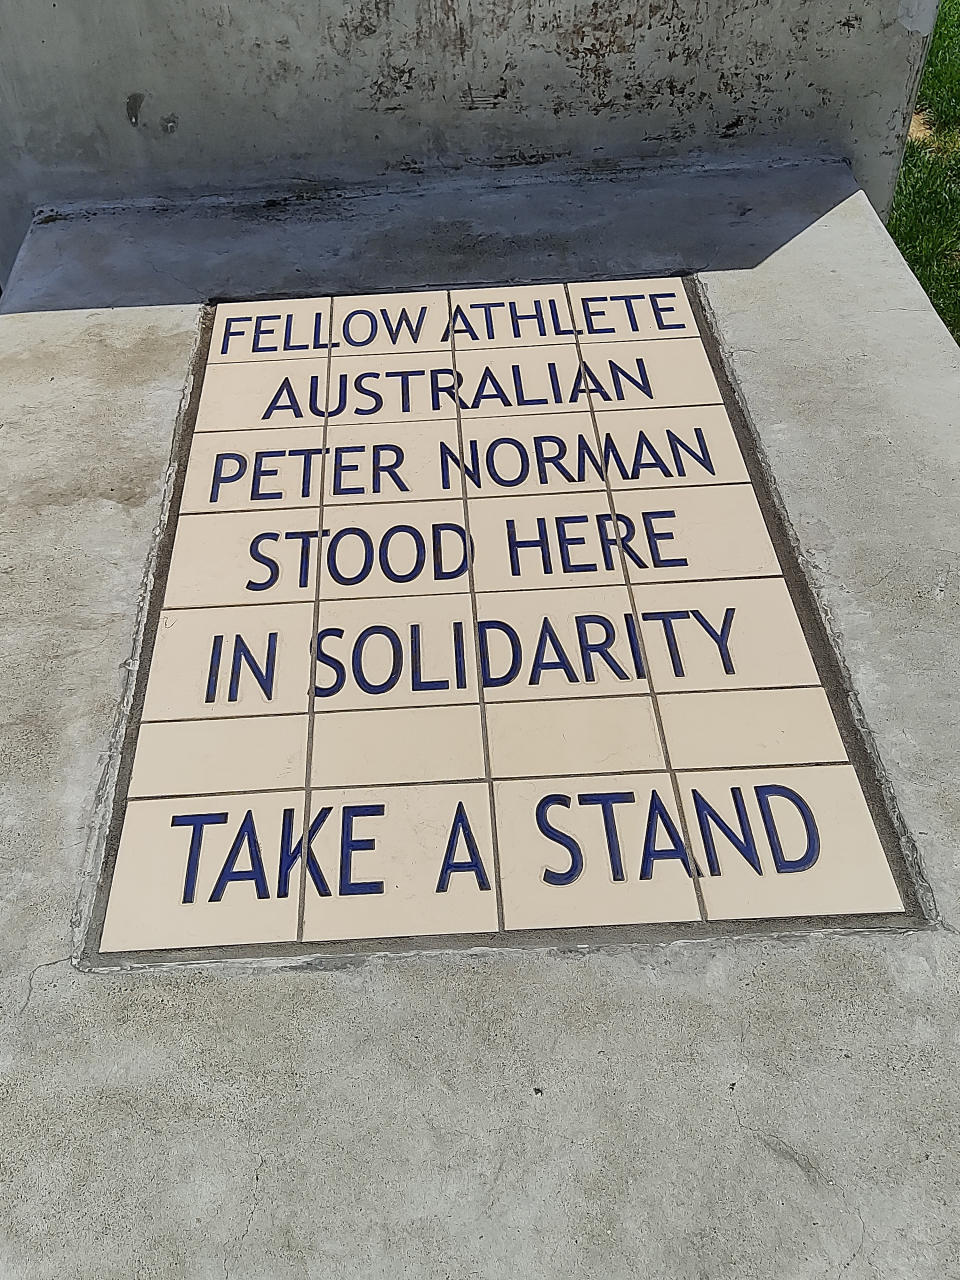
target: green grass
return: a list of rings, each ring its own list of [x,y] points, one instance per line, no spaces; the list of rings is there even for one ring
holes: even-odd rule
[[[916,108],[923,113],[930,125],[936,129],[952,129],[960,127],[960,0],[941,0],[937,21],[924,69]]]
[[[888,225],[889,231],[938,312],[960,342],[960,146],[942,150],[934,142],[909,140]]]
[[[891,235],[947,326],[960,342],[960,0],[941,0],[937,22],[920,85],[917,109],[930,132],[908,141],[888,226]]]

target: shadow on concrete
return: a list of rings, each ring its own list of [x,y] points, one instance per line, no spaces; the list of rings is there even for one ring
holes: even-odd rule
[[[559,172],[422,178],[382,187],[326,188],[304,186],[281,193],[207,197],[180,204],[160,203],[40,211],[31,224],[0,302],[2,312],[198,303],[202,301],[390,291],[450,285],[609,278],[752,268],[858,189],[847,164],[834,158],[716,168],[624,168],[609,174]]]

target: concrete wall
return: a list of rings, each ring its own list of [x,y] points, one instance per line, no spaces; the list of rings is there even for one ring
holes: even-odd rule
[[[537,165],[553,157],[601,167],[624,157],[668,156],[753,142],[768,155],[797,148],[829,150],[849,158],[876,208],[887,206],[936,0],[501,0],[148,0],[0,0],[0,279],[4,278],[34,205],[73,199],[157,195],[294,179],[337,181],[434,166]]]

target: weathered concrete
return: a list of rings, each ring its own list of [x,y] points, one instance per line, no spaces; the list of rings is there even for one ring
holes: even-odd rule
[[[958,1275],[960,925],[960,812],[953,783],[960,749],[957,406],[960,402],[960,356],[861,194],[837,201],[840,175],[823,170],[818,213],[752,262],[701,276],[724,347],[923,865],[943,923],[920,931],[711,940],[575,954],[520,952],[379,959],[339,972],[230,968],[101,976],[72,969],[70,916],[82,876],[84,835],[131,644],[138,591],[198,318],[195,304],[0,317],[4,502],[4,861],[0,1139],[0,1273],[23,1280],[320,1276],[348,1280],[584,1276],[604,1280],[768,1277],[921,1280]],[[627,225],[611,207],[611,226],[570,216],[565,237],[540,246],[549,275],[585,278],[602,265],[645,261],[646,225],[602,251],[597,242]],[[706,226],[714,265],[744,256],[738,218]],[[504,280],[523,256],[495,229],[474,278],[488,277],[500,247]],[[435,238],[432,283],[470,277],[456,250]],[[377,263],[380,285],[403,284],[405,268],[387,244]],[[40,227],[29,243],[47,269]]]
[[[625,276],[668,270],[725,270],[755,266],[858,189],[847,165],[807,158],[801,163],[749,166],[741,163],[705,171],[629,167],[616,174],[586,178],[555,167],[544,177],[419,179],[388,187],[357,185],[311,199],[223,200],[113,208],[68,208],[41,214],[31,226],[0,303],[0,312],[191,303],[218,299],[374,291],[383,287],[385,270],[393,288],[423,288],[435,284],[440,262],[447,284],[557,278],[575,261],[586,277]]]
[[[888,204],[936,0],[877,0],[866,6],[839,0],[637,0],[624,6],[616,0],[511,0],[477,5],[471,1],[384,0],[318,4],[315,0],[232,0],[198,4],[182,0],[53,0],[36,6],[0,0],[0,192],[0,280],[7,273],[28,209],[55,201],[199,192],[294,179],[325,183],[364,179],[385,172],[537,165],[554,160],[604,168],[622,160],[719,152],[751,142],[781,155],[799,147],[820,147],[850,159],[876,207]]]

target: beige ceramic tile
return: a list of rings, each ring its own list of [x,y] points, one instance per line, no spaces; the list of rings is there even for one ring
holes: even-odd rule
[[[723,400],[700,338],[689,337],[670,341],[643,341],[599,342],[583,347],[584,382],[590,392],[590,400],[596,412],[630,408],[644,409],[719,404]]]
[[[469,594],[446,595],[402,597],[385,601],[380,599],[324,601],[320,611],[315,682],[317,710],[325,713],[357,708],[376,710],[400,706],[417,707],[478,701],[472,604]]]
[[[449,314],[446,291],[421,292],[372,295],[347,295],[333,298],[333,350],[337,356],[400,353],[449,351],[451,346],[448,334]]]
[[[415,351],[407,354],[387,353],[345,356],[336,351],[332,356],[330,372],[328,426],[362,428],[372,433],[384,423],[418,425],[457,419],[456,381],[451,351]]]
[[[256,362],[315,358],[326,355],[330,329],[330,298],[279,300],[222,304],[217,306],[208,360],[210,364],[251,361]]]
[[[475,588],[480,592],[523,589],[588,587],[621,584],[625,581],[616,539],[616,528],[605,491],[564,495],[537,495],[468,501],[471,536],[475,544]]]
[[[576,347],[572,342],[565,345],[521,346],[511,349],[461,351],[457,347],[456,364],[461,384],[459,393],[461,413],[465,430],[470,430],[466,421],[475,417],[513,417],[525,415],[589,410],[589,401]]]
[[[280,715],[205,721],[200,720],[142,724],[139,731],[129,793],[132,798],[209,794],[215,792],[280,789],[304,785],[307,715]]]
[[[308,711],[313,604],[293,604],[252,608],[166,610],[160,615],[143,711],[143,720],[207,719],[212,717],[264,715]]]
[[[666,775],[626,775],[503,782],[494,786],[505,925],[511,930],[699,920],[698,907],[670,781]]]
[[[312,767],[313,785],[320,787],[483,779],[484,765],[479,706],[475,705],[341,712],[318,709],[315,722]]]
[[[164,602],[167,608],[233,605],[263,605],[315,599],[319,540],[318,511],[304,510],[182,516],[178,522]]]
[[[824,690],[817,688],[661,695],[658,699],[668,749],[673,767],[678,770],[846,761],[846,753]]]
[[[329,452],[325,476],[325,502],[329,504],[374,504],[460,498],[462,494],[459,444],[456,421],[435,423],[385,424],[375,430],[357,426],[345,427],[331,426],[328,431]]]
[[[564,287],[559,284],[530,285],[456,290],[451,292],[454,340],[458,357],[473,350],[496,348],[530,348],[535,346],[575,344],[575,337]]]
[[[504,417],[472,417],[464,426],[464,446],[466,489],[470,497],[495,497],[601,490],[605,487],[602,455],[598,450],[592,416],[586,410],[562,415],[545,413]]]
[[[213,946],[296,941],[299,897],[299,861],[280,872],[285,833],[287,860],[302,832],[303,790],[280,794],[210,795],[177,800],[135,800],[128,804],[108,904],[100,952]]]
[[[282,508],[318,507],[324,448],[324,429],[320,426],[231,432],[211,432],[193,435],[180,508],[182,514],[240,511],[260,511]]]
[[[317,832],[312,847],[322,877],[320,890],[312,878],[307,881],[304,940],[317,942],[341,939],[491,933],[497,931],[497,906],[488,794],[485,784],[471,784],[313,791],[314,822],[328,808],[330,813]]]
[[[205,372],[195,428],[195,432],[232,431],[271,428],[323,427],[325,414],[328,356],[292,360],[265,359],[261,362],[208,364]]]
[[[625,585],[564,590],[481,593],[477,596],[478,621],[477,638],[486,702],[534,700],[573,696],[624,695],[647,691],[644,665],[628,592]]]
[[[447,501],[369,506],[354,505],[332,506],[325,509],[320,599],[342,599],[450,593],[461,593],[469,588],[466,539],[462,498]]]
[[[726,410],[720,404],[692,408],[609,410],[597,419],[604,452],[608,458],[607,472],[612,489],[669,487],[742,482],[749,477]]]
[[[642,493],[635,490],[615,493],[614,499],[631,581],[640,584],[663,581],[780,575],[781,569],[751,484],[738,484]]]
[[[721,405],[689,409],[611,411],[599,419],[600,443],[589,412],[520,415],[512,417],[472,418],[464,425],[465,486],[470,497],[495,497],[602,490],[607,475],[613,489],[683,487],[746,481],[748,476],[727,415]],[[448,468],[456,478],[459,474],[451,464]]]
[[[581,346],[598,342],[631,339],[655,339],[698,335],[698,329],[680,277],[669,277],[570,284],[569,289],[573,315],[578,327]]]
[[[903,907],[853,768],[849,764],[816,768],[772,769],[682,775],[680,779],[688,825],[702,874],[702,886],[709,919],[751,919],[902,911]]]
[[[623,581],[622,546],[631,581],[640,583],[780,574],[780,568],[751,486],[744,484],[658,492],[623,491],[615,495],[616,521],[604,493],[526,496],[469,501],[471,533],[476,545],[475,578],[478,591],[590,586]]]
[[[646,656],[651,666],[654,687],[661,692],[819,684],[819,678],[783,578],[759,578],[724,581],[664,584],[635,588],[635,599]]]
[[[486,708],[492,775],[501,778],[561,774],[573,772],[594,773],[663,769],[664,761],[650,697],[644,696],[589,699],[559,699],[530,703],[493,703]]]

